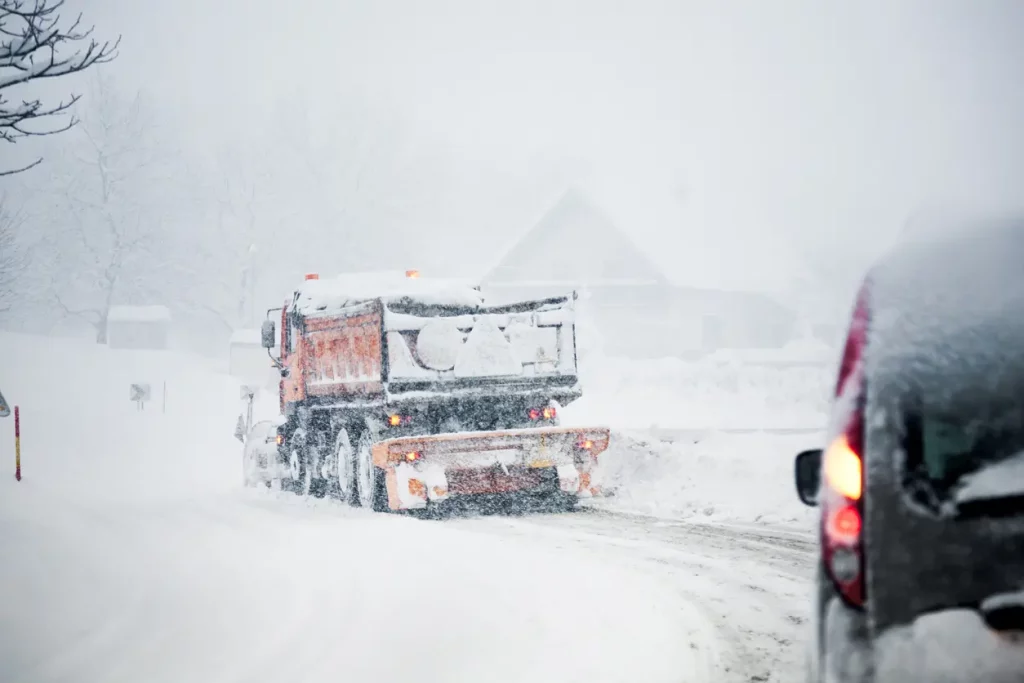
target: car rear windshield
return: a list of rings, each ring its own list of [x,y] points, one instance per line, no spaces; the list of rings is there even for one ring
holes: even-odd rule
[[[968,418],[961,416],[915,414],[908,417],[905,443],[907,483],[921,502],[936,506],[951,498],[966,478],[990,465],[1003,462],[1020,455],[1024,450],[1024,430],[1020,415],[1015,412],[998,419]],[[1024,482],[1021,482],[1021,494],[1024,495]]]

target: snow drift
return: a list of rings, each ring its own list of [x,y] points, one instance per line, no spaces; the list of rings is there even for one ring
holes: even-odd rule
[[[816,511],[801,504],[796,495],[793,480],[793,458],[799,451],[821,445],[825,434],[813,432],[789,435],[759,433],[686,435],[673,442],[659,441],[644,433],[613,433],[612,446],[602,456],[596,477],[600,485],[613,489],[615,495],[598,503],[613,509],[658,517],[701,522],[749,523],[788,527],[801,531],[811,530]]]

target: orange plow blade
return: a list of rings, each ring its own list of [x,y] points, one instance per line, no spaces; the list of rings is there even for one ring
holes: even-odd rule
[[[588,497],[599,493],[590,486],[590,474],[599,454],[608,448],[611,434],[607,428],[548,427],[528,429],[402,437],[383,441],[374,445],[372,451],[374,465],[385,472],[390,507],[394,510],[423,508],[430,502],[439,503],[453,496],[543,491]]]

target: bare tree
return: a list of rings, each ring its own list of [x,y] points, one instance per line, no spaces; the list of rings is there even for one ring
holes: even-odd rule
[[[61,219],[43,240],[44,248],[33,253],[51,273],[50,289],[53,300],[65,316],[79,317],[94,326],[97,343],[106,343],[107,320],[111,306],[153,296],[158,276],[165,263],[174,257],[165,250],[175,198],[165,150],[159,142],[153,115],[142,92],[128,98],[120,95],[103,76],[95,79],[88,105],[72,139],[74,145],[64,145],[54,165],[53,184],[46,191],[53,195]]]
[[[68,26],[62,28],[60,11],[66,0],[0,0],[0,142],[13,143],[24,137],[48,135],[65,131],[76,125],[77,119],[66,117],[81,95],[73,94],[55,104],[48,104],[37,98],[21,98],[20,103],[5,96],[14,88],[83,71],[96,64],[111,61],[115,56],[120,40],[100,43],[92,38],[92,28],[83,29],[80,15]],[[9,175],[27,170],[39,164],[42,158],[23,166],[11,169],[0,169],[0,175]]]
[[[24,256],[16,242],[16,231],[22,222],[23,216],[11,209],[5,197],[0,196],[0,314],[8,311],[15,298],[17,280],[21,273],[24,263]]]

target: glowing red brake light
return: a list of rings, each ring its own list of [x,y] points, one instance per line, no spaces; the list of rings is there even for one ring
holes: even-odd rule
[[[532,420],[538,420],[541,416],[541,412],[537,409],[529,409],[529,418]]]
[[[862,607],[865,599],[863,531],[863,480],[864,408],[866,381],[863,363],[870,319],[869,285],[866,281],[858,294],[840,364],[833,410],[833,424],[835,431],[823,456],[822,467],[823,481],[821,533],[824,565],[842,598],[853,606]]]
[[[840,539],[856,540],[859,536],[862,528],[862,520],[859,510],[853,506],[847,506],[839,509],[832,514],[829,520],[829,532],[833,538]]]
[[[423,458],[422,453],[416,451],[412,451],[405,454],[405,459],[409,462],[414,462],[419,460]]]

